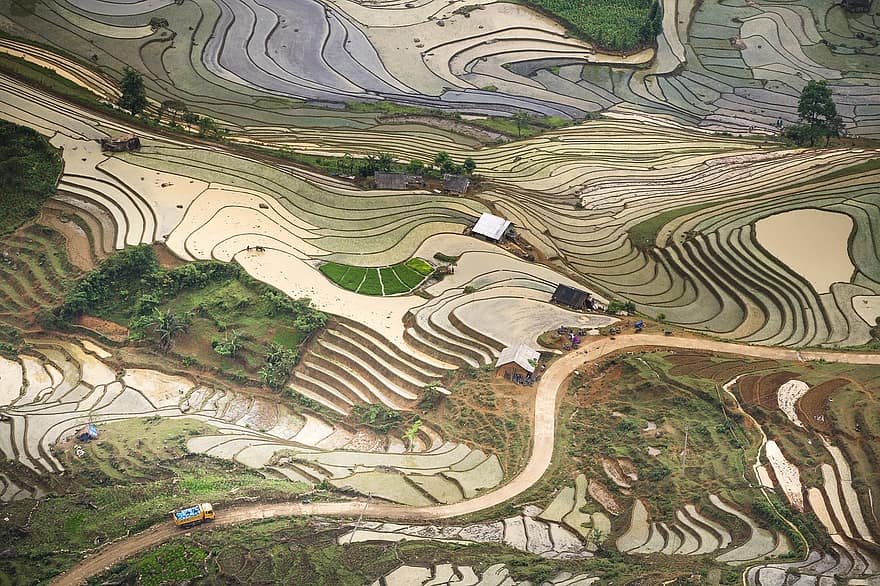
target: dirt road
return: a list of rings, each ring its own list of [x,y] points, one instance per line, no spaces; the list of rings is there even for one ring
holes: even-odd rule
[[[365,516],[389,521],[420,521],[456,517],[492,507],[516,497],[538,482],[551,464],[554,446],[557,400],[565,391],[564,383],[569,374],[586,364],[609,354],[627,349],[648,346],[699,350],[789,361],[822,359],[831,362],[880,365],[880,354],[798,351],[779,348],[751,346],[693,338],[679,338],[660,335],[641,334],[620,336],[615,339],[602,338],[564,356],[549,367],[536,388],[533,441],[533,450],[523,471],[506,485],[473,499],[449,505],[420,507],[383,503],[371,503]],[[53,580],[54,585],[77,585],[121,560],[162,543],[182,533],[168,521],[155,526],[143,532],[113,543]],[[203,531],[218,526],[229,525],[271,517],[297,515],[316,515],[332,517],[356,517],[364,510],[363,502],[352,501],[340,503],[315,503],[305,504],[294,502],[244,505],[218,510],[218,518],[213,524],[198,527],[191,531]]]

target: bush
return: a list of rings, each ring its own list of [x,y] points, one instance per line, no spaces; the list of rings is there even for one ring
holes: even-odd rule
[[[355,405],[352,410],[352,414],[358,422],[367,426],[380,433],[386,433],[395,427],[402,419],[400,414],[396,411],[382,404],[371,404],[369,405]]]

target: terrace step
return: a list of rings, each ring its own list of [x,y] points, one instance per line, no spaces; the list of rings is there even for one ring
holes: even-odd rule
[[[100,195],[81,188],[77,185],[65,182],[63,179],[59,182],[58,191],[58,195],[66,198],[69,197],[75,200],[82,200],[94,206],[107,210],[112,221],[113,233],[115,234],[114,249],[123,249],[128,242],[130,229],[125,214],[120,206],[114,202]]]
[[[467,345],[467,343],[452,337],[446,331],[442,331],[435,325],[425,311],[418,311],[413,328],[418,331],[420,338],[453,355],[461,356],[468,364],[477,367],[491,361],[491,357],[480,351]]]
[[[472,358],[461,355],[445,349],[443,347],[425,339],[421,330],[414,327],[409,327],[404,330],[403,338],[410,345],[424,353],[431,355],[445,362],[462,366],[479,367],[477,361]]]
[[[98,206],[79,199],[72,195],[65,196],[57,192],[54,197],[45,204],[44,208],[63,215],[75,217],[79,219],[91,245],[92,252],[96,259],[105,257],[115,249],[116,235],[115,225],[109,211]]]
[[[410,348],[405,351],[380,336],[371,330],[368,330],[356,323],[348,320],[335,317],[334,328],[343,334],[351,337],[375,353],[381,353],[396,364],[400,370],[407,372],[412,376],[427,383],[432,379],[444,376],[452,367],[440,363],[432,357],[415,351]]]
[[[110,182],[90,177],[73,175],[64,175],[59,185],[59,189],[74,193],[98,203],[112,211],[111,205],[117,209],[122,221],[126,227],[127,233],[125,243],[131,245],[152,241],[150,229],[151,216],[137,205],[136,201],[132,200],[126,192]],[[117,224],[120,225],[120,219],[114,214]]]
[[[362,377],[357,375],[357,371],[350,365],[339,361],[345,357],[337,356],[316,344],[312,345],[310,361],[321,368],[328,375],[335,376],[335,382],[331,384],[338,391],[344,388],[357,395],[361,403],[369,404],[378,403],[388,404],[382,398],[382,393],[376,389],[373,385]],[[317,369],[312,375],[317,375]]]
[[[390,407],[395,408],[394,404],[400,403],[400,399],[411,401],[417,398],[416,394],[400,387],[385,378],[373,364],[360,361],[358,357],[348,349],[336,344],[329,340],[320,337],[315,343],[316,347],[320,349],[320,355],[329,357],[351,369],[353,373],[359,374],[365,385],[371,390],[373,394]],[[396,395],[398,400],[391,399]]]
[[[368,364],[373,368],[377,375],[383,379],[388,387],[397,387],[401,391],[417,395],[425,385],[430,384],[430,379],[419,380],[409,375],[409,373],[398,369],[396,363],[390,363],[387,356],[377,353],[373,353],[361,346],[354,340],[347,338],[332,330],[324,330],[319,339],[336,347],[346,349],[352,356],[361,360],[363,364]]]

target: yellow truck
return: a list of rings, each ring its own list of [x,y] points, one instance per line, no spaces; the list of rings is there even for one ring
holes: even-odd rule
[[[211,503],[203,503],[199,505],[195,505],[174,511],[171,515],[176,526],[181,527],[187,527],[213,520],[215,516]]]

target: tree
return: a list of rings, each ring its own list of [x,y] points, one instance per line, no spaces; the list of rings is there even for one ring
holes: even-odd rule
[[[817,138],[826,137],[826,142],[832,136],[839,136],[842,130],[842,120],[838,114],[833,100],[832,93],[825,80],[815,81],[810,80],[802,90],[798,105],[798,118],[805,127],[790,129],[786,129],[786,136],[797,140],[802,143],[808,139],[810,146],[814,146]]]
[[[415,421],[407,430],[403,435],[403,439],[407,440],[409,442],[409,446],[407,451],[412,451],[415,436],[417,435],[419,431],[422,426],[422,422],[420,419],[416,419]]]
[[[179,116],[185,116],[188,112],[188,108],[186,104],[179,100],[170,99],[172,100],[166,100],[161,103],[159,113],[157,117],[157,121],[161,122],[162,116],[167,113],[171,116],[171,126],[176,125]]]
[[[232,329],[231,331],[226,333],[226,339],[221,342],[216,342],[212,344],[214,349],[217,354],[230,357],[234,359],[237,353],[241,348],[241,340],[242,336],[239,330]]]
[[[513,114],[513,120],[517,127],[518,133],[518,137],[522,137],[522,129],[528,125],[530,118],[529,114],[524,111],[518,111]]]
[[[286,383],[290,376],[292,370],[298,360],[298,356],[297,352],[276,343],[270,343],[266,348],[265,359],[265,363],[259,372],[262,381],[274,390],[280,390]]]
[[[173,312],[164,312],[155,308],[151,314],[135,318],[130,325],[131,339],[141,339],[145,330],[151,329],[160,350],[164,353],[171,349],[174,338],[187,329],[188,325],[188,316],[179,317]]]
[[[422,175],[424,172],[424,164],[421,160],[417,159],[412,159],[406,168],[408,172],[413,175]]]
[[[118,105],[136,115],[140,113],[145,109],[147,104],[146,93],[142,76],[136,71],[129,67],[125,67],[122,78],[119,85],[121,93],[119,100]]]
[[[471,158],[469,157],[464,159],[462,166],[462,168],[466,174],[471,175],[475,171],[476,167],[476,162]]]
[[[456,165],[448,153],[444,151],[440,151],[435,155],[434,162],[434,166],[438,168],[443,173],[453,173],[456,169]]]

